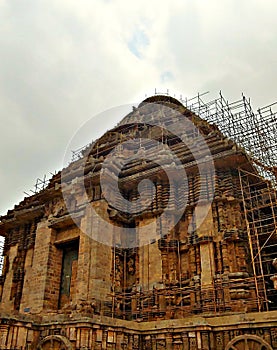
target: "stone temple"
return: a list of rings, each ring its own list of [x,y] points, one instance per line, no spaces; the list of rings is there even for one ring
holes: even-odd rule
[[[270,106],[253,112],[246,97],[229,104],[220,93],[220,98],[205,104],[199,95],[189,104],[166,95],[153,95],[129,112],[118,125],[84,148],[68,166],[52,177],[45,187],[25,199],[0,219],[0,235],[4,237],[3,263],[0,281],[0,350],[24,350],[153,349],[192,350],[277,349],[277,237],[276,148],[277,117]]]

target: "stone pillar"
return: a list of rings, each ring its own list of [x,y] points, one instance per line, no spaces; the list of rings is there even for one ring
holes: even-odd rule
[[[172,341],[173,341],[171,332],[167,332],[166,335],[166,349],[168,350],[172,350],[173,346],[172,345]]]
[[[139,222],[139,225],[137,230],[140,241],[142,245],[139,248],[139,277],[140,283],[144,290],[152,289],[157,284],[163,279],[162,272],[162,255],[158,245],[158,240],[152,242],[147,242],[147,238],[149,233],[149,229],[148,225],[151,224],[151,232],[156,232],[156,223],[155,219],[149,219],[149,223],[147,219]]]
[[[90,274],[90,267],[92,250],[91,245],[91,238],[87,235],[81,231],[80,234],[78,264],[76,283],[76,299],[74,302],[78,303],[83,300],[87,300]]]
[[[189,341],[188,334],[187,332],[183,332],[182,335],[183,348],[185,349],[189,349]]]
[[[107,295],[111,290],[111,282],[112,252],[111,243],[110,239],[113,237],[113,233],[108,230],[112,230],[112,226],[108,224],[99,224],[100,219],[90,206],[88,206],[84,216],[81,221],[78,264],[76,301],[77,303],[83,300],[89,300],[98,299],[105,300]],[[107,211],[102,200],[91,204],[98,207],[104,215]],[[103,240],[103,235],[107,235],[107,245],[101,243],[97,241],[97,237],[101,235],[101,240]],[[107,217],[105,220],[109,220]]]
[[[16,344],[15,346],[20,349],[24,349],[24,348],[26,344],[27,335],[28,331],[24,326],[20,326],[22,327],[18,327],[16,340]]]
[[[209,203],[205,204],[206,203],[196,208],[195,214],[196,216],[196,223],[198,236],[200,244],[201,268],[201,286],[211,286],[213,283],[213,278],[215,274],[215,268],[214,251],[213,242],[214,230],[213,215],[212,208],[206,208]]]
[[[210,345],[209,332],[207,331],[202,331],[201,334],[202,341],[202,345],[201,349],[205,350],[209,350],[210,349]]]
[[[204,286],[211,286],[213,283],[213,277],[215,273],[214,258],[214,251],[213,242],[205,241],[200,244],[201,268],[201,285]]]
[[[227,247],[227,243],[225,239],[222,243],[222,251],[223,267],[223,273],[229,273],[230,269],[229,256]]]
[[[53,229],[49,228],[47,221],[43,221],[38,224],[36,232],[36,238],[34,250],[33,255],[33,262],[29,257],[26,261],[27,266],[27,272],[24,281],[22,296],[22,301],[20,307],[20,311],[23,312],[39,313],[43,310],[45,301],[45,291],[48,280],[49,257],[51,242],[54,239],[53,234]]]
[[[8,258],[9,260],[9,269],[6,275],[4,285],[3,287],[2,298],[0,305],[0,310],[4,311],[9,312],[14,310],[14,300],[10,300],[13,282],[13,273],[14,275],[13,266],[14,260],[16,259],[18,251],[18,244],[10,247]]]
[[[8,325],[0,325],[0,348],[5,348],[5,346],[7,342],[8,333],[9,327]]]

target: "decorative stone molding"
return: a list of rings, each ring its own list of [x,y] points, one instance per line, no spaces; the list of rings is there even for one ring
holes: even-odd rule
[[[45,337],[39,344],[37,350],[44,350],[48,349],[55,350],[73,350],[72,344],[66,337],[58,335],[52,335]]]

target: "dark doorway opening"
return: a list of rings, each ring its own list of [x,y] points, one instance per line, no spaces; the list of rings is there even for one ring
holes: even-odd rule
[[[74,241],[66,244],[60,247],[63,251],[63,257],[61,277],[60,293],[59,302],[59,309],[63,308],[67,304],[69,304],[76,293],[77,267],[78,269],[78,260],[79,240]]]

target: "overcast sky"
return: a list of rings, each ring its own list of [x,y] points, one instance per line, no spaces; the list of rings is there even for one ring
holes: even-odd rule
[[[96,114],[117,105],[139,102],[157,90],[164,93],[168,88],[171,95],[193,97],[199,92],[210,91],[211,99],[221,90],[228,100],[239,99],[242,92],[251,98],[254,109],[277,101],[276,71],[277,51],[277,0],[141,0],[137,1],[123,0],[44,0],[0,0],[0,108],[1,128],[0,179],[1,191],[0,214],[4,214],[24,197],[23,191],[30,192],[37,178],[61,169],[66,146],[76,130],[87,120]],[[114,126],[120,118],[116,115],[114,122],[108,124],[103,121],[103,131]],[[84,146],[91,140],[84,139]]]

